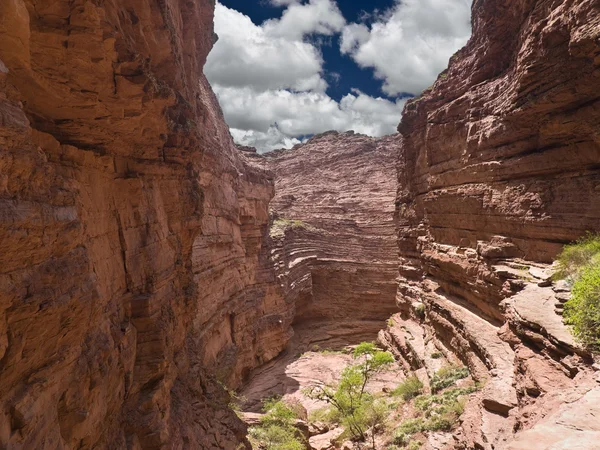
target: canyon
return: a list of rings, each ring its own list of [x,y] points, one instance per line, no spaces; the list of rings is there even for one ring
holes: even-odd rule
[[[374,339],[396,356],[398,381],[414,373],[426,387],[443,364],[464,364],[482,388],[470,395],[456,430],[426,436],[423,449],[599,449],[600,378],[594,357],[573,339],[560,314],[569,286],[553,279],[553,260],[564,245],[600,228],[600,6],[596,0],[474,0],[473,36],[428,91],[407,102],[397,134],[376,139],[351,132],[327,132],[291,149],[263,155],[234,144],[216,98],[201,69],[216,38],[212,28],[214,1],[153,0],[6,0],[0,6],[0,448],[15,449],[189,449],[248,449],[246,424],[231,410],[228,389],[238,389],[248,396],[248,410],[257,411],[266,393],[288,394],[299,390],[299,382],[285,376],[288,367],[307,373],[328,365],[327,355],[298,356],[315,347],[337,349]],[[349,358],[335,354],[341,365]]]

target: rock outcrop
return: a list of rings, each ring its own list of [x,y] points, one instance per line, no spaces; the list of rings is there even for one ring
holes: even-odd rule
[[[0,2],[0,328],[0,447],[13,449],[100,448],[156,449],[161,448],[234,448],[245,439],[245,427],[227,407],[228,396],[216,381],[237,385],[245,373],[278,354],[290,336],[288,313],[263,244],[268,225],[268,203],[273,194],[271,175],[247,160],[234,146],[216,100],[201,70],[213,42],[213,1],[45,1],[11,0]]]
[[[296,331],[306,327],[312,329],[308,333],[313,343],[328,341],[330,346],[336,340],[343,345],[350,341],[368,337],[373,338],[396,309],[395,303],[397,256],[394,217],[396,186],[396,165],[400,144],[398,137],[371,138],[360,134],[329,132],[312,138],[306,143],[292,149],[273,152],[266,156],[266,165],[275,175],[275,196],[271,204],[273,219],[271,238],[273,258],[286,300],[295,306],[294,327]]]
[[[457,444],[472,448],[596,448],[597,425],[584,420],[578,430],[553,437],[564,443],[551,447],[535,437],[548,428],[548,420],[560,422],[568,410],[578,410],[572,405],[555,412],[563,402],[590,404],[597,394],[588,356],[574,342],[554,310],[557,299],[551,287],[549,264],[563,245],[590,231],[597,231],[600,217],[600,139],[597,131],[600,124],[600,16],[597,1],[478,1],[473,4],[473,35],[467,46],[455,54],[432,88],[406,105],[399,131],[403,137],[403,169],[399,173],[398,215],[400,262],[398,301],[402,314],[399,325],[382,337],[400,350],[410,368],[432,370],[431,351],[458,356],[485,385],[480,395],[481,414],[472,414],[463,426],[464,434],[453,436]],[[509,443],[515,430],[534,429],[521,435],[514,445]]]

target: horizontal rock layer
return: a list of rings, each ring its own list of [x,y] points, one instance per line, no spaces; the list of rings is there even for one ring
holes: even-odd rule
[[[359,339],[361,334],[375,336],[386,320],[396,309],[394,300],[397,257],[394,218],[396,163],[400,143],[397,137],[374,138],[352,133],[329,132],[312,138],[306,143],[291,150],[274,152],[265,157],[265,164],[275,175],[275,196],[271,204],[274,221],[271,228],[271,237],[273,257],[286,300],[295,305],[294,324],[296,328],[321,323],[340,330],[352,323],[344,339]],[[314,341],[327,338],[312,330]]]
[[[250,163],[234,146],[216,100],[201,70],[214,39],[212,22],[214,2],[207,0],[43,1],[11,0],[0,3],[0,318],[0,447],[13,449],[102,448],[234,448],[245,439],[245,427],[227,407],[229,399],[216,380],[236,385],[247,371],[278,354],[289,338],[289,315],[263,244],[267,229],[269,200],[273,195],[273,184],[265,170]]]
[[[485,385],[479,396],[483,410],[468,415],[462,433],[455,436],[456,444],[474,448],[551,448],[548,444],[534,444],[536,432],[525,433],[511,445],[513,430],[547,428],[545,416],[566,401],[588,402],[595,394],[583,395],[595,386],[587,354],[574,343],[555,310],[556,298],[550,286],[548,266],[563,245],[590,231],[597,231],[600,217],[600,141],[597,130],[600,125],[600,18],[597,1],[475,1],[473,7],[473,35],[466,47],[456,53],[433,86],[420,97],[407,103],[399,130],[404,140],[397,202],[400,260],[398,303],[402,311],[401,330],[413,330],[409,337],[394,327],[382,339],[399,348],[409,368],[435,370],[429,355],[438,350],[451,360],[457,355]],[[564,439],[588,449],[598,430],[585,424],[581,433],[574,432]]]

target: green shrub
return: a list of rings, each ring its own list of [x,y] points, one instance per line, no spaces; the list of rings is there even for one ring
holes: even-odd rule
[[[554,278],[565,278],[572,283],[572,298],[566,302],[563,316],[566,324],[570,326],[573,334],[577,340],[594,351],[600,351],[600,235],[589,234],[574,244],[566,246],[557,258],[559,269]]]
[[[415,409],[422,411],[426,411],[430,409],[432,405],[437,404],[442,402],[441,397],[436,395],[423,395],[417,396],[414,402]]]
[[[249,437],[251,442],[258,448],[263,448],[266,450],[301,450],[305,449],[304,439],[301,433],[295,426],[297,416],[293,409],[278,398],[273,398],[264,401],[263,406],[263,410],[265,414],[260,421],[260,425],[249,428]]]
[[[442,415],[440,416],[435,416],[431,418],[423,425],[423,429],[427,431],[433,431],[431,432],[442,431],[448,431],[452,430],[455,422],[455,418],[451,416],[447,415]]]
[[[589,234],[575,243],[565,246],[561,253],[557,256],[558,270],[554,278],[567,278],[576,279],[579,273],[587,267],[593,264],[598,264],[600,255],[600,235]]]
[[[423,319],[425,318],[426,308],[424,304],[422,303],[418,303],[414,305],[414,311],[415,313],[418,318]]]
[[[284,426],[293,425],[297,419],[297,415],[291,407],[285,403],[280,398],[275,397],[268,399],[263,401],[263,411],[265,414],[261,419],[261,423],[267,425],[276,424]]]
[[[282,218],[278,218],[273,221],[270,228],[269,233],[270,237],[274,238],[284,236],[286,231],[290,229],[302,229],[311,230],[315,228],[306,223],[300,220],[294,220]]]
[[[399,396],[405,401],[408,401],[422,393],[423,384],[417,376],[411,376],[402,382],[397,388],[392,391],[392,395]]]
[[[411,440],[411,436],[397,429],[393,436],[392,440],[393,446],[389,446],[388,449],[392,448],[401,449],[416,450],[420,448],[422,444],[419,440]]]
[[[278,425],[271,425],[264,427],[252,427],[248,430],[250,441],[255,443],[254,447],[269,450],[304,450],[306,447],[300,440],[298,436],[299,431]]]
[[[402,422],[397,430],[398,433],[403,433],[409,435],[415,434],[423,431],[424,427],[424,423],[422,418],[413,418],[411,419],[407,419]]]
[[[431,388],[432,392],[436,393],[452,385],[457,381],[465,378],[469,376],[469,372],[467,367],[461,366],[452,365],[450,366],[446,366],[438,370],[434,375],[431,380]]]
[[[439,359],[443,357],[443,354],[440,352],[435,352],[431,354],[431,358],[434,359]]]
[[[392,440],[393,444],[397,445],[398,446],[402,446],[402,447],[408,444],[410,440],[410,435],[407,434],[399,429],[397,429],[394,433]]]
[[[469,387],[449,389],[441,394],[435,395],[421,395],[415,399],[414,404],[417,410],[423,411],[423,415],[426,420],[423,424],[423,431],[450,431],[454,426],[464,411],[464,399],[459,398],[477,390],[478,386],[469,386]]]
[[[329,406],[329,417],[335,416],[337,420],[354,439],[364,440],[366,431],[371,427],[374,440],[374,432],[383,425],[389,413],[387,405],[382,401],[376,399],[365,390],[373,376],[395,361],[389,352],[381,351],[372,343],[363,342],[354,349],[353,357],[356,362],[343,370],[339,383],[335,386],[327,386],[315,385],[304,390],[305,395],[311,398],[326,402]]]
[[[329,424],[339,423],[340,419],[337,409],[326,406],[310,412],[308,418],[309,423],[321,422]]]
[[[578,341],[596,351],[600,351],[600,262],[583,269],[577,277],[572,290],[572,296],[565,304],[564,315],[565,323],[571,326],[573,334]]]

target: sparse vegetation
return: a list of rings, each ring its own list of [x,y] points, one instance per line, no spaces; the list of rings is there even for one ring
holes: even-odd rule
[[[408,401],[422,393],[423,385],[419,378],[415,376],[411,376],[402,382],[392,393],[392,394],[396,396],[400,396],[404,401]]]
[[[356,363],[345,368],[337,386],[311,386],[304,393],[311,398],[323,401],[329,405],[328,411],[320,412],[321,416],[342,425],[350,436],[354,439],[364,441],[366,437],[366,433],[370,428],[373,447],[375,449],[375,433],[384,426],[388,413],[388,405],[382,400],[376,398],[365,389],[374,375],[390,365],[394,360],[390,353],[380,350],[372,343],[363,342],[354,349],[353,356]]]
[[[431,389],[434,394],[452,385],[457,381],[465,378],[469,376],[469,372],[467,368],[463,366],[449,365],[451,366],[446,366],[438,370],[434,375],[431,380]]]
[[[297,419],[297,415],[291,407],[279,399],[274,398],[265,401],[263,408],[265,414],[260,421],[260,425],[249,428],[249,438],[253,447],[268,450],[305,450],[304,438],[295,425]]]
[[[423,319],[425,318],[426,308],[424,304],[422,303],[415,303],[413,306],[414,311],[416,316],[421,319]]]
[[[308,224],[300,220],[294,220],[282,218],[276,218],[272,223],[269,232],[270,238],[280,237],[284,236],[286,231],[290,229],[305,229],[309,230],[313,228]]]
[[[440,352],[435,352],[431,354],[431,358],[434,359],[439,359],[443,357],[443,354]]]
[[[600,351],[600,235],[594,235],[590,234],[576,243],[566,246],[557,258],[559,269],[556,276],[560,278],[566,278],[568,282],[572,283],[572,297],[565,303],[564,314],[565,323],[571,327],[573,334],[577,340],[594,351]]]
[[[420,448],[410,446],[422,444],[411,444],[416,440],[411,440],[413,435],[426,432],[447,431],[451,431],[456,425],[461,415],[464,411],[465,397],[479,389],[477,385],[472,385],[467,387],[456,387],[445,390],[442,394],[432,395],[423,394],[414,399],[414,406],[418,413],[417,417],[408,418],[403,421],[396,430],[394,435],[393,442],[395,445],[404,446],[408,445],[408,448]]]
[[[354,441],[365,448],[395,450],[418,450],[430,432],[450,432],[457,426],[467,401],[467,396],[478,390],[479,386],[470,382],[457,385],[457,381],[470,376],[467,367],[456,365],[448,365],[437,371],[431,378],[432,393],[425,393],[424,383],[415,375],[408,377],[393,390],[377,392],[373,391],[372,385],[375,375],[387,369],[394,361],[392,354],[379,348],[373,343],[363,342],[352,349],[353,362],[342,371],[339,382],[331,385],[313,385],[302,390],[310,398],[324,402],[326,406],[311,412],[306,419],[305,410],[295,411],[291,403],[284,403],[277,399],[265,401],[265,415],[258,425],[250,429],[250,438],[254,448],[269,450],[296,450],[307,443],[296,427],[298,417],[314,424],[321,422],[328,425],[316,425],[317,429],[342,429],[340,435],[334,439],[337,446],[348,440]],[[339,353],[318,347],[312,349],[327,353]]]

